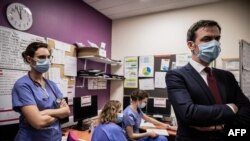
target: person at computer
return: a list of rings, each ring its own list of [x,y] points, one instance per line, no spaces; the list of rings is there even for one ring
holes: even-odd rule
[[[125,128],[128,138],[133,139],[135,139],[139,141],[167,141],[167,139],[165,136],[159,135],[158,135],[154,132],[147,132],[141,133],[140,134],[139,129],[141,122],[142,118],[143,119],[147,122],[154,123],[152,124],[158,125],[167,129],[171,127],[170,126],[169,124],[166,124],[156,120],[156,119],[150,117],[143,113],[141,109],[145,107],[147,102],[148,97],[149,97],[147,92],[142,90],[136,90],[131,93],[131,100],[132,100],[130,105],[126,107],[123,113],[123,127]]]
[[[177,137],[175,138],[179,141],[223,141],[229,139],[225,139],[228,135],[230,129],[238,128],[242,129],[250,126],[250,103],[248,98],[242,92],[233,74],[227,71],[209,67],[209,64],[219,56],[221,49],[220,45],[221,31],[221,27],[216,21],[210,20],[201,20],[194,23],[189,29],[187,33],[187,45],[192,54],[192,58],[187,65],[180,68],[168,71],[166,78],[169,99],[175,111],[178,123]]]
[[[19,122],[19,130],[15,138],[15,141],[61,141],[62,136],[60,123],[59,120],[70,115],[70,111],[69,107],[64,99],[62,94],[55,83],[43,77],[43,74],[49,70],[50,64],[50,53],[48,49],[48,45],[45,43],[38,42],[34,42],[29,44],[26,49],[22,54],[23,59],[31,68],[27,75],[20,78],[16,81],[12,90],[12,102],[13,108],[16,112],[20,113]]]
[[[115,100],[110,100],[112,101],[107,102],[101,112],[99,116],[98,123],[99,123],[94,129],[91,139],[91,141],[127,141],[124,130],[118,125],[117,124],[121,123],[123,117],[121,113],[121,104],[119,101]]]

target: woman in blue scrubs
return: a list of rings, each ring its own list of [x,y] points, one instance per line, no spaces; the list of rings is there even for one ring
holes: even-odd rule
[[[121,104],[120,102],[115,100],[112,100],[105,104],[105,105],[100,115],[99,116],[99,125],[95,128],[93,133],[92,136],[91,141],[127,141],[126,136],[125,138],[125,133],[121,127],[117,125],[118,123],[122,122],[122,117],[123,117],[121,113]]]
[[[44,43],[36,42],[32,42],[26,49],[22,54],[22,56],[25,62],[30,65],[31,68],[27,75],[20,78],[16,81],[12,90],[12,104],[15,111],[20,113],[19,122],[19,130],[15,138],[15,141],[61,141],[61,127],[59,121],[59,119],[69,116],[70,110],[66,102],[62,98],[62,94],[55,83],[43,77],[43,74],[49,70],[50,64],[50,53],[48,49],[48,45]]]
[[[127,107],[126,108],[123,113],[123,119],[124,127],[127,133],[127,136],[131,139],[135,139],[138,141],[167,141],[167,138],[164,136],[158,135],[154,132],[149,132],[139,133],[139,128],[141,123],[141,119],[143,119],[147,122],[150,122],[156,125],[158,125],[167,129],[170,127],[169,125],[158,121],[146,115],[142,112],[141,108],[144,108],[146,105],[148,97],[148,93],[145,91],[140,90],[136,90],[132,92],[131,97],[131,104]]]

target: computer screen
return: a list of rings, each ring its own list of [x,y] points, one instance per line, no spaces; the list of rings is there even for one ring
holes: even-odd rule
[[[73,112],[74,122],[78,121],[76,128],[80,130],[82,129],[82,120],[93,117],[98,115],[98,97],[95,95],[88,97],[85,96],[81,97],[74,97],[73,100]],[[89,99],[89,101],[91,97],[91,102],[86,101],[86,99]]]
[[[130,105],[130,100],[131,102],[130,97],[131,96],[124,96],[123,99],[123,110],[128,106]]]
[[[130,105],[131,100],[130,95],[124,95],[123,100],[123,110],[128,106]],[[146,111],[146,107],[141,109],[143,112],[144,114]]]
[[[147,112],[145,112],[149,115],[157,115],[170,116],[171,114],[171,105],[168,99],[167,98],[163,98],[166,102],[165,106],[163,106],[164,104],[162,103],[158,104],[154,104],[155,98],[152,98],[152,97],[148,99],[147,108]]]

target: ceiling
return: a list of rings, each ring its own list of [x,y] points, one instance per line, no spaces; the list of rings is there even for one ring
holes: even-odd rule
[[[223,0],[83,0],[83,1],[97,10],[106,16],[113,20],[116,19],[126,18],[129,17],[141,15],[158,12],[163,11],[170,10],[187,7],[205,4],[217,2]]]

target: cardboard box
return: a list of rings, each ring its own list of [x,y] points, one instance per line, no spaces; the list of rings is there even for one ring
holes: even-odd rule
[[[78,48],[78,57],[81,58],[81,57],[94,56],[106,57],[106,50],[98,48],[92,47],[81,47],[83,48]]]

